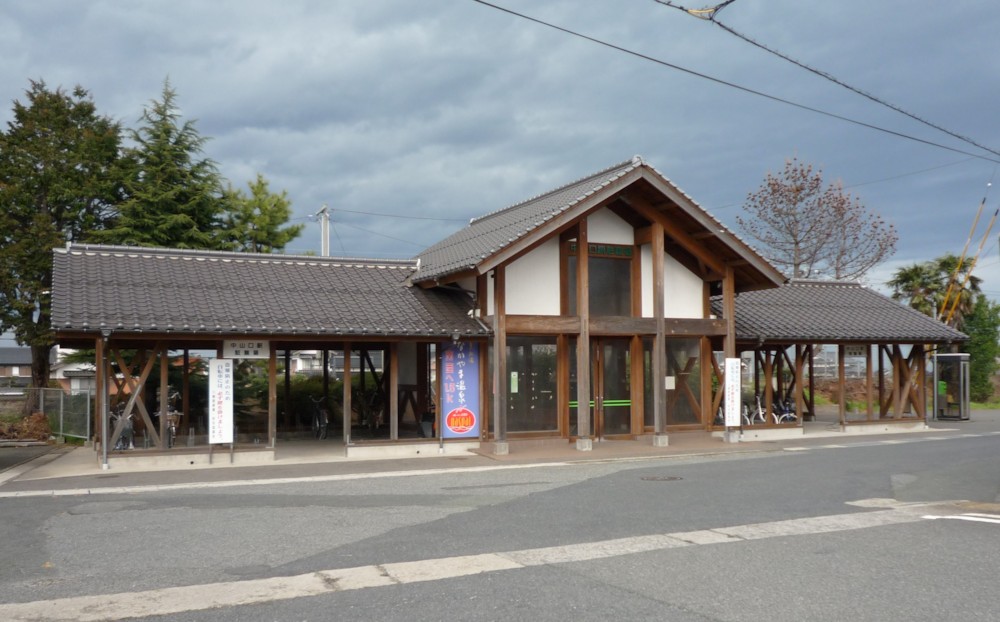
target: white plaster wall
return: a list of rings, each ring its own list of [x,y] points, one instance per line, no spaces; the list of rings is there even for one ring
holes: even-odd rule
[[[664,316],[671,318],[703,318],[703,282],[700,277],[690,271],[667,253],[664,262]],[[648,245],[642,245],[640,254],[642,293],[642,317],[653,317],[652,248]]]
[[[545,242],[540,246],[509,264],[506,270],[506,314],[560,315],[559,244],[557,237]],[[492,296],[489,303],[492,310]]]
[[[665,255],[665,274],[664,301],[665,317],[684,318],[704,318],[704,283],[700,277],[687,269],[670,255]]]
[[[592,243],[598,243],[632,245],[635,241],[634,230],[630,225],[608,209],[604,208],[588,216],[588,240]]]

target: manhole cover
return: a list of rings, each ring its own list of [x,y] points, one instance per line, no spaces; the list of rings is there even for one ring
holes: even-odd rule
[[[659,482],[668,481],[677,481],[682,479],[681,477],[671,476],[643,476],[640,480],[647,481],[661,481]]]

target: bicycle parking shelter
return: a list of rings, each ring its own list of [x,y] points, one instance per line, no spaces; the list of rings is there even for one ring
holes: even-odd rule
[[[860,346],[867,363],[869,400],[863,421],[850,421],[841,403],[843,424],[915,421],[925,416],[923,366],[928,348],[962,342],[964,335],[857,284],[791,281],[638,156],[521,203],[485,215],[410,260],[354,259],[71,244],[54,252],[53,323],[60,346],[95,349],[101,392],[98,413],[113,395],[128,395],[125,409],[143,421],[157,447],[162,447],[171,364],[181,370],[182,435],[191,418],[192,352],[223,358],[227,342],[266,343],[266,400],[254,419],[260,426],[237,438],[242,451],[272,452],[279,439],[291,438],[313,416],[295,403],[291,370],[294,352],[321,351],[323,399],[332,409],[331,433],[348,453],[364,446],[470,443],[501,454],[520,442],[569,442],[585,452],[596,442],[619,440],[667,445],[669,432],[719,432],[715,420],[725,379],[719,360],[752,352],[754,384],[768,408],[778,398],[795,402],[796,424],[763,424],[760,429],[798,430],[814,408],[810,369],[816,344],[833,343],[842,351]],[[156,368],[160,415],[157,427],[140,393]],[[436,439],[422,438],[424,415],[433,409]],[[373,407],[385,425],[376,435],[364,425]],[[339,370],[331,377],[330,357],[343,361]],[[465,430],[454,439],[444,439],[445,431]],[[175,451],[199,451],[179,442]]]

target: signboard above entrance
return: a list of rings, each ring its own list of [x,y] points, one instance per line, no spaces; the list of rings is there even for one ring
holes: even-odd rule
[[[268,359],[270,354],[270,345],[269,341],[255,340],[225,340],[223,350],[223,358],[232,359]]]

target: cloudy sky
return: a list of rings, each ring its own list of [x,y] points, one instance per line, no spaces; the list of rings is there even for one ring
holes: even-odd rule
[[[0,123],[10,121],[12,100],[23,98],[29,79],[42,79],[51,87],[80,85],[90,91],[100,111],[132,127],[169,77],[183,113],[209,141],[205,150],[230,182],[243,188],[259,171],[276,191],[287,190],[297,221],[308,225],[289,252],[320,251],[319,226],[312,217],[324,204],[333,210],[332,255],[408,258],[462,226],[469,218],[513,204],[639,154],[734,230],[744,197],[792,157],[813,164],[898,228],[901,240],[895,257],[869,277],[876,288],[898,267],[963,249],[984,195],[987,207],[972,241],[971,253],[985,240],[976,273],[990,294],[1000,299],[999,225],[985,238],[986,223],[1000,204],[1000,190],[990,190],[1000,157],[884,107],[752,46],[713,24],[649,0],[497,0],[497,5],[659,61],[638,57],[471,0],[191,1],[4,0],[0,10]],[[992,149],[1000,150],[1000,53],[1000,2],[905,0],[814,2],[795,0],[735,0],[717,15],[721,23],[919,117]],[[771,100],[720,82],[767,94]]]

